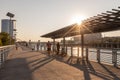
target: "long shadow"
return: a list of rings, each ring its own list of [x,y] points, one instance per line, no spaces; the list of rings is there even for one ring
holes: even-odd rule
[[[32,73],[31,73],[27,63],[26,60],[27,59],[21,58],[16,58],[18,59],[13,59],[6,61],[6,64],[5,62],[4,66],[0,71],[0,80],[33,80],[32,77]]]
[[[99,64],[111,75],[114,79],[115,80],[120,80],[120,78],[115,75],[115,74],[102,64],[100,62]]]
[[[90,75],[91,74],[95,75],[96,76],[105,80],[114,79],[112,77],[104,73],[96,71],[90,62],[90,61],[83,60],[83,61],[79,59],[77,59],[76,64],[74,64],[72,63],[74,59],[72,58],[74,57],[70,57],[66,60],[62,59],[64,58],[59,58],[58,56],[54,56],[55,59],[61,62],[63,62],[71,66],[78,68],[78,69],[83,71],[84,75],[84,79],[87,80],[91,80]],[[111,74],[114,78],[116,80],[120,80],[116,75],[112,73],[113,74]],[[111,73],[110,71],[107,72]],[[45,54],[47,53],[42,53]]]
[[[90,61],[86,61],[88,66],[89,70],[95,73],[96,72],[93,66],[91,65]]]
[[[63,62],[69,65],[77,68],[78,69],[83,71],[84,75],[84,79],[87,80],[91,80],[90,75],[91,74],[95,75],[96,76],[105,80],[108,80],[112,78],[112,77],[109,76],[104,73],[99,72],[95,70],[91,63],[89,61],[77,59],[76,64],[74,64],[72,63],[74,59],[72,58],[74,57],[70,57],[66,60],[63,60],[63,58],[59,58],[58,56],[54,56],[55,59],[61,62]],[[119,80],[119,78],[117,76],[113,79]],[[114,76],[115,76],[115,74],[111,74]],[[42,53],[45,54],[47,53]]]
[[[70,56],[67,61],[67,63],[72,63],[72,56]]]
[[[70,57],[66,59],[68,60],[64,60],[63,58],[59,58],[59,56],[54,56],[55,59],[61,62],[63,62],[78,69],[83,71],[84,75],[84,79],[87,80],[91,80],[90,74],[92,74],[102,79],[107,80],[112,79],[116,80],[120,80],[120,78],[118,77],[104,66],[105,65],[101,65],[102,67],[106,69],[106,71],[110,73],[110,75],[105,74],[107,73],[103,73],[100,71],[96,71],[90,62],[90,61],[83,60],[77,59],[76,64],[72,63],[74,59],[72,58],[74,57]],[[43,62],[46,61],[46,62],[40,65],[35,68],[36,69],[44,65],[49,62],[49,58],[48,61],[44,60]],[[43,61],[39,61],[41,62],[36,63],[34,66],[40,63]],[[42,53],[45,54],[47,53]]]
[[[95,71],[94,67],[92,65],[89,61],[81,60],[79,58],[79,62],[78,64],[76,60],[76,64],[69,63],[69,61],[72,62],[72,57],[69,57],[68,60],[64,61],[61,59],[61,60],[56,58],[56,60],[61,61],[59,62],[63,62],[78,69],[83,71],[84,75],[84,79],[87,80],[91,80],[90,75],[90,73],[101,78],[105,80],[109,80],[110,78],[111,77],[107,76],[106,75]]]
[[[70,56],[67,61],[63,61],[59,59],[56,58],[56,60],[63,62],[70,65],[71,66],[75,67],[83,71],[84,75],[84,79],[87,80],[91,80],[89,73],[89,71],[87,69],[87,65],[85,61],[83,60],[81,60],[81,63],[82,64],[78,63],[80,60],[81,59],[77,59],[77,60],[76,64],[72,64],[73,60],[72,58],[74,57]]]
[[[40,58],[33,60],[27,63],[29,64],[42,60],[46,58],[47,57],[43,57],[41,58]]]
[[[41,63],[46,61],[52,58],[49,57],[45,57],[41,59],[32,65],[33,66],[38,65],[36,64],[41,64]]]
[[[50,62],[54,60],[54,58],[52,57],[46,57],[46,58],[32,65],[34,68],[30,71],[33,72],[39,68]]]
[[[33,50],[29,48],[24,46],[20,46],[23,51],[27,51],[25,50],[29,51],[27,50],[31,51]]]
[[[78,57],[77,62],[76,64],[68,64],[79,69],[83,71],[84,75],[84,79],[87,80],[91,80],[88,69],[90,64],[89,62],[89,66],[87,62],[86,64],[86,61],[82,60],[79,58]],[[70,61],[72,62],[72,60],[71,56],[69,59],[71,59]],[[92,69],[94,68],[92,67],[91,65]]]
[[[88,69],[87,70],[87,65],[83,59],[82,62],[82,63],[84,75],[85,80],[91,80]]]
[[[36,54],[38,55],[35,55],[27,57],[25,58],[31,58],[42,55],[40,54]]]

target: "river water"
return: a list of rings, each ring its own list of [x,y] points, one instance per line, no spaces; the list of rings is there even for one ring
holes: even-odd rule
[[[101,49],[100,52],[100,59],[101,57],[100,61],[104,63],[112,64],[112,50],[108,49],[110,50],[106,49]],[[97,61],[97,49],[93,48],[89,48],[88,51],[88,56],[89,60],[96,61]],[[78,56],[78,48],[77,47],[73,47],[73,54],[74,56]],[[118,50],[117,53],[117,64],[120,65],[120,50]],[[72,56],[71,55],[71,47],[68,47],[67,50],[68,55]],[[81,58],[81,48],[79,48],[79,55]],[[85,55],[86,53],[85,54],[86,50],[84,49],[84,56],[87,56]]]
[[[100,61],[107,64],[111,64],[112,66],[112,49],[101,49],[100,52]],[[96,61],[97,61],[97,56],[96,58],[97,54],[97,50],[94,48],[89,48],[88,51],[88,56],[89,60]],[[78,47],[73,47],[73,56],[78,56]],[[120,50],[118,50],[117,53],[117,65],[120,65]],[[67,47],[67,55],[71,56],[71,47]],[[81,49],[79,46],[79,57],[81,57]],[[84,56],[87,56],[85,54],[86,50],[84,48]],[[41,47],[43,48],[40,48],[40,51],[42,49],[43,51],[45,47]],[[37,49],[35,45],[33,46],[35,49],[36,50]]]

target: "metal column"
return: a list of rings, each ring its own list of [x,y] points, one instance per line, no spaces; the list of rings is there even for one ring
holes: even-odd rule
[[[62,55],[65,55],[65,37],[63,37],[63,42],[62,51]]]
[[[55,39],[53,39],[53,52],[55,52]]]
[[[83,57],[84,51],[84,34],[81,34],[81,55],[83,61],[84,59],[84,55]]]

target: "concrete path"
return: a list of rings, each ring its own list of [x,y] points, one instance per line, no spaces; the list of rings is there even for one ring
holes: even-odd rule
[[[27,48],[24,47],[20,48],[20,46],[18,50],[15,50],[15,49],[9,54],[8,59],[4,65],[4,68],[0,69],[0,80],[120,80],[120,69],[114,68],[114,67],[101,64],[99,64],[95,62],[88,62],[79,60],[79,62],[76,58],[66,57],[63,58],[57,55],[51,56],[49,56],[45,53],[47,52],[34,52]]]

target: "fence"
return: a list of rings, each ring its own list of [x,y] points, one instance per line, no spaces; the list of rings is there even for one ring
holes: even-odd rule
[[[14,46],[15,45],[10,45],[8,46],[4,46],[0,47],[0,69],[3,65],[3,64],[7,59],[8,54],[10,51]]]

